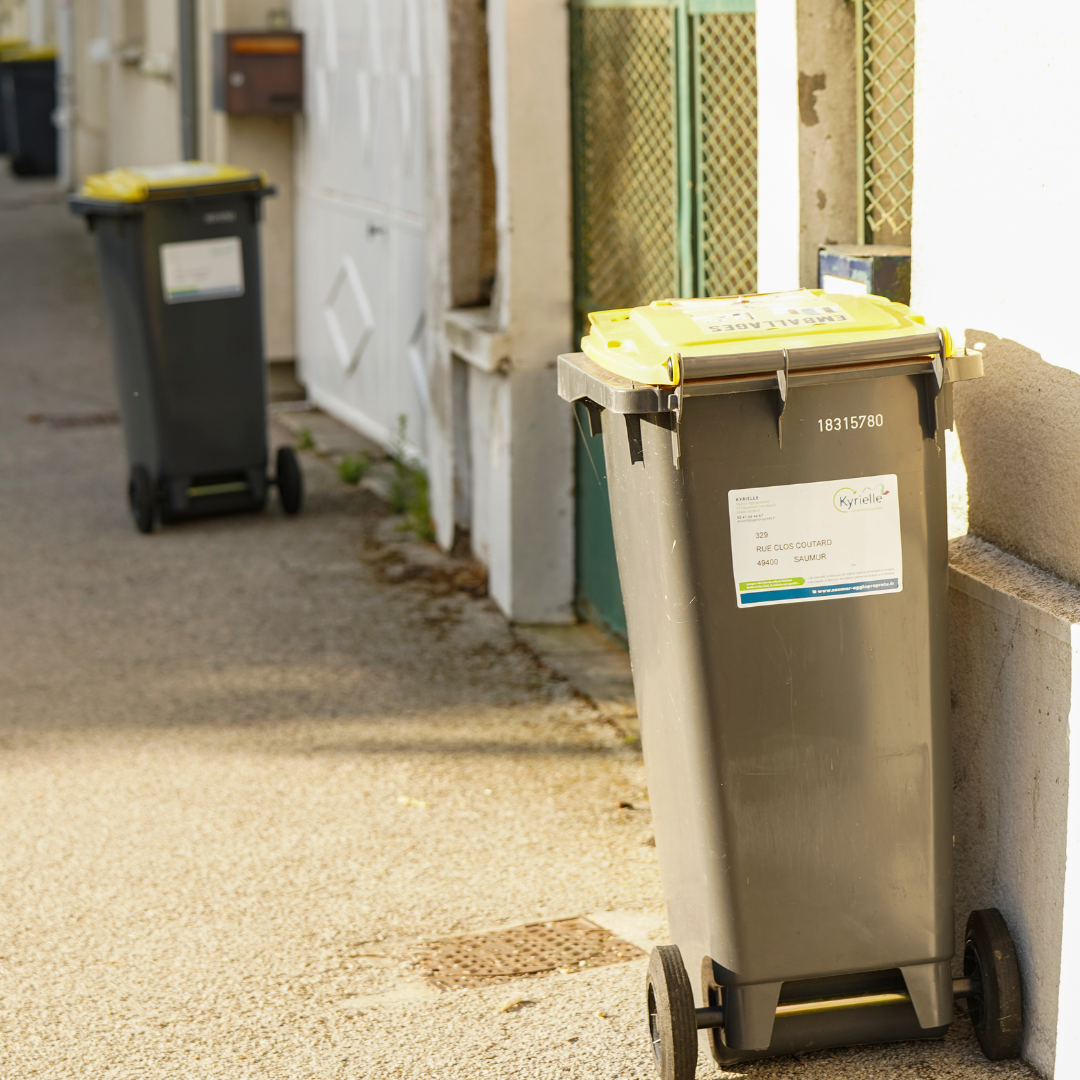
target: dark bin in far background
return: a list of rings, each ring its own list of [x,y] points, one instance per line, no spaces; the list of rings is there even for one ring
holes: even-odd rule
[[[259,174],[230,166],[187,162],[158,168],[122,169],[88,178],[80,194],[71,198],[72,210],[85,216],[94,238],[111,333],[120,403],[130,468],[129,501],[138,528],[149,533],[158,518],[166,522],[210,514],[263,509],[269,485],[276,484],[286,513],[298,513],[302,499],[302,477],[292,448],[278,450],[275,476],[267,477],[268,453],[259,238],[262,199],[273,191]]]
[[[972,913],[965,944],[964,979],[952,980],[951,752],[947,624],[948,564],[944,430],[951,426],[951,384],[983,372],[978,353],[952,354],[948,337],[903,306],[878,297],[799,292],[657,302],[646,307],[593,313],[582,353],[559,357],[559,393],[587,407],[592,432],[603,434],[616,552],[624,600],[648,785],[672,944],[655,948],[648,978],[649,1034],[663,1080],[691,1080],[697,1060],[699,1030],[720,1065],[847,1044],[941,1037],[952,1019],[954,997],[966,998],[987,1057],[1016,1056],[1021,1029],[1019,972],[1008,930],[994,908]]]
[[[4,53],[17,48],[25,47],[25,41],[17,38],[0,38],[0,64],[2,64],[2,58]],[[0,99],[0,155],[5,155],[9,152],[4,127],[4,123],[2,99]]]
[[[53,118],[56,107],[56,69],[55,50],[15,47],[0,50],[0,125],[13,173],[18,176],[54,176],[57,172],[58,147],[57,132]]]

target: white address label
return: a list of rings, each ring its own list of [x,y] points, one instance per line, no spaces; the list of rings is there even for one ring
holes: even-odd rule
[[[169,243],[160,245],[160,260],[164,298],[168,304],[240,296],[244,294],[242,243],[238,236],[217,239]]]
[[[899,504],[896,474],[802,484],[731,490],[728,494],[733,568],[738,607],[793,603],[902,591],[903,580]]]

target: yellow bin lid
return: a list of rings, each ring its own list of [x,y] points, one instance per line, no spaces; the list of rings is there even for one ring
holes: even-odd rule
[[[81,195],[89,198],[118,202],[138,202],[147,200],[180,197],[195,188],[227,186],[232,190],[248,186],[253,189],[267,186],[265,174],[253,170],[225,164],[216,164],[197,161],[187,161],[161,166],[118,168],[107,172],[88,176],[83,183]]]
[[[804,290],[707,299],[667,299],[641,307],[590,313],[591,330],[582,340],[582,349],[593,362],[615,374],[642,384],[673,385],[694,375],[695,359],[714,361],[785,349],[795,350],[821,346],[854,346],[867,343],[893,342],[902,351],[904,338],[912,338],[912,356],[926,354],[927,335],[937,332],[925,325],[924,319],[905,305],[878,296],[835,295],[819,290]],[[953,354],[952,342],[946,330],[941,332],[946,357]]]
[[[53,60],[57,59],[57,50],[55,46],[31,47],[25,40],[16,38],[0,38],[0,63],[8,63]]]

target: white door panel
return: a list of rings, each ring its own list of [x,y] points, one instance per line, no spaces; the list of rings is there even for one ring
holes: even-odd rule
[[[308,104],[297,169],[299,178],[297,243],[301,302],[299,343],[302,374],[315,401],[388,446],[396,442],[400,416],[404,416],[409,451],[424,458],[428,387],[428,360],[424,327],[424,213],[422,24],[417,0],[299,0],[294,6],[297,24],[307,34]]]

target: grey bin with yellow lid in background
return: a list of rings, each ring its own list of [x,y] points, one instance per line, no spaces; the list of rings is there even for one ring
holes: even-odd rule
[[[54,47],[33,48],[24,42],[0,39],[0,150],[9,156],[11,172],[18,176],[56,176],[58,163],[58,135],[54,118],[57,104],[57,53]]]
[[[25,48],[26,44],[25,39],[10,37],[0,37],[0,155],[9,155],[9,149],[5,126],[5,114],[3,80],[3,65],[5,52],[9,54],[14,50]]]
[[[848,1044],[941,1037],[953,1018],[954,996],[967,998],[983,1049],[992,1057],[1016,1056],[1021,1032],[1019,975],[1009,933],[996,909],[974,912],[968,923],[964,979],[953,981],[950,719],[947,625],[948,562],[944,430],[951,425],[952,384],[982,375],[981,355],[954,348],[947,332],[926,326],[908,307],[884,299],[801,291],[740,297],[660,301],[645,307],[594,313],[580,353],[559,357],[558,382],[562,398],[586,405],[594,434],[603,433],[617,561],[624,599],[646,769],[672,944],[654,949],[648,981],[650,1031],[659,1072],[666,1080],[693,1078],[700,1030],[719,1064]]]
[[[69,205],[85,218],[93,234],[110,328],[129,467],[129,504],[138,529],[150,533],[157,519],[168,522],[210,514],[263,509],[269,485],[277,485],[283,510],[297,514],[303,499],[302,474],[291,447],[278,450],[275,475],[269,477],[259,238],[262,199],[274,191],[259,173],[227,165],[185,162],[161,167],[117,170],[89,177]]]

